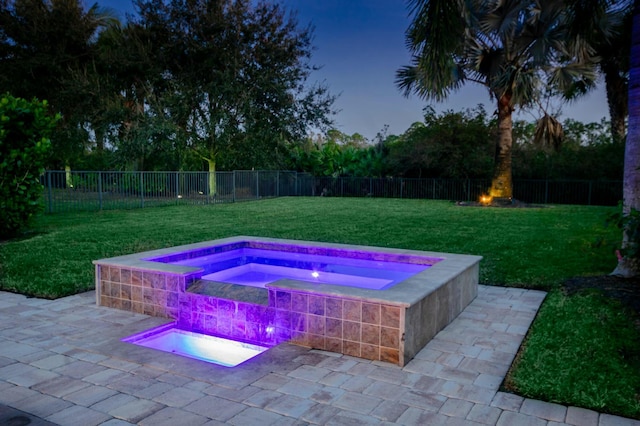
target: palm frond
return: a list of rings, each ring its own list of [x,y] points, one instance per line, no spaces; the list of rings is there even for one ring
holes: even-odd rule
[[[432,51],[432,56],[457,50],[460,35],[464,33],[465,25],[462,17],[464,6],[463,2],[458,0],[411,0],[414,17],[411,24],[406,33],[407,48],[414,53]]]
[[[515,0],[502,0],[492,4],[488,4],[483,17],[480,22],[480,27],[483,32],[488,33],[494,33],[499,34],[501,39],[511,38],[510,36],[515,33],[520,23],[527,4],[526,2]]]
[[[415,92],[419,97],[426,99],[434,100],[439,102],[445,100],[452,91],[456,91],[464,84],[465,78],[464,70],[452,60],[444,66],[432,67],[434,66],[425,66],[418,58],[414,58],[413,65],[403,67],[396,72],[396,78],[395,83],[403,92],[406,97]]]
[[[570,63],[553,68],[550,72],[550,78],[549,82],[550,86],[555,87],[558,91],[566,96],[581,88],[582,91],[587,91],[595,87],[597,76],[595,62],[590,62],[586,63]]]
[[[547,149],[552,149],[556,151],[560,150],[564,137],[564,132],[561,123],[555,118],[550,115],[546,114],[536,122],[536,129],[533,142]]]

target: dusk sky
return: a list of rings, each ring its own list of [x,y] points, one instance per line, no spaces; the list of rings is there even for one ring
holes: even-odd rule
[[[315,28],[313,64],[322,66],[321,70],[312,75],[311,80],[326,83],[333,94],[339,95],[335,105],[339,112],[334,118],[336,129],[348,134],[359,133],[372,140],[385,124],[389,125],[388,134],[401,134],[415,121],[422,121],[422,110],[429,103],[414,96],[405,98],[395,84],[395,71],[410,62],[410,57],[405,45],[405,31],[411,21],[406,0],[280,0],[288,9],[296,11],[301,27],[311,23]],[[570,117],[583,122],[599,121],[603,117],[608,117],[606,101],[600,82],[599,90],[576,102],[564,105],[560,121]],[[487,91],[477,84],[469,83],[445,102],[432,104],[436,111],[452,110],[457,111],[483,103],[488,114],[495,110]],[[99,4],[113,9],[124,17],[125,12],[134,12],[131,0],[98,0]],[[517,117],[531,121],[535,118],[528,112]]]

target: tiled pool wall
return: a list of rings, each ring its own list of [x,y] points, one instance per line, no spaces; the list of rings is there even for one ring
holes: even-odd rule
[[[342,248],[304,245],[305,241],[298,244],[276,243],[272,241],[244,240],[242,241],[203,247],[199,247],[188,250],[171,253],[164,253],[141,258],[145,261],[168,263],[197,258],[246,248],[253,249],[291,253],[297,254],[320,255],[333,257],[388,262],[395,262],[419,265],[434,265],[443,259],[434,256],[418,255],[407,253],[390,253],[382,251],[367,251],[359,250],[354,247]]]
[[[444,261],[404,283],[400,283],[391,290],[369,291],[331,286],[317,286],[299,281],[285,280],[269,285],[267,289],[248,289],[257,292],[266,292],[262,302],[258,303],[196,293],[187,291],[196,278],[185,268],[177,268],[171,265],[162,265],[162,271],[152,270],[153,264],[144,260],[159,254],[166,255],[167,249],[96,261],[96,297],[98,305],[175,320],[180,328],[227,337],[263,345],[274,345],[284,341],[372,360],[386,361],[402,366],[415,356],[433,336],[455,318],[477,296],[479,257],[434,253],[428,255],[441,255]],[[449,258],[455,258],[459,262],[447,263]],[[206,244],[220,245],[220,241],[213,241]],[[187,246],[173,248],[183,252]],[[287,245],[305,242],[286,241]],[[411,252],[410,258],[421,252]],[[246,240],[254,237],[237,237]]]

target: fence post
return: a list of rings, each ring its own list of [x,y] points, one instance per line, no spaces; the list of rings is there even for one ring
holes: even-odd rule
[[[53,213],[53,207],[52,192],[51,175],[51,171],[47,169],[46,174],[47,189],[48,195],[48,213]]]
[[[208,190],[207,192],[206,190],[206,195],[204,198],[204,204],[207,205],[209,204],[209,201],[212,196],[212,190],[211,185],[209,185]],[[207,179],[208,179],[210,183],[211,178],[211,171],[208,171]],[[213,172],[213,177],[215,183],[215,172]],[[217,192],[217,187],[216,190]]]
[[[544,204],[547,204],[548,202],[548,189],[549,183],[548,179],[549,178],[545,179],[545,191]]]
[[[232,202],[236,202],[236,170],[234,170],[232,180],[233,180],[232,189]]]
[[[590,180],[589,183],[588,201],[588,205],[591,205],[592,199],[592,185],[593,181]]]
[[[102,185],[102,173],[100,170],[98,173],[98,188],[99,206],[99,210],[102,210],[103,208]]]
[[[280,171],[277,171],[276,180],[276,197],[279,197],[280,195],[280,190],[279,192],[280,186]]]
[[[467,201],[471,201],[471,184],[470,179],[467,179]]]
[[[178,171],[176,172],[175,173],[175,194],[176,204],[179,204],[179,197],[180,193],[179,186],[179,180],[180,182],[179,176],[180,172]]]
[[[142,170],[140,173],[140,186],[141,204],[141,208],[144,208],[144,176]]]
[[[259,199],[259,171],[257,171],[255,172],[256,186],[256,199]]]
[[[372,177],[371,176],[369,179],[369,197],[373,197],[372,179]]]

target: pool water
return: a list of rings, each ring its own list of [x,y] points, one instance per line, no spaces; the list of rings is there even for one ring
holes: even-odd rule
[[[266,351],[268,347],[245,343],[233,340],[182,330],[171,325],[158,327],[133,336],[128,337],[122,340],[129,343],[208,362],[228,367],[234,367]]]
[[[171,264],[203,268],[201,279],[248,286],[261,287],[281,279],[290,279],[316,283],[341,285],[376,290],[384,290],[430,267],[430,265],[343,257],[305,253],[279,252],[281,251],[249,248],[242,248],[188,259],[163,261]]]

